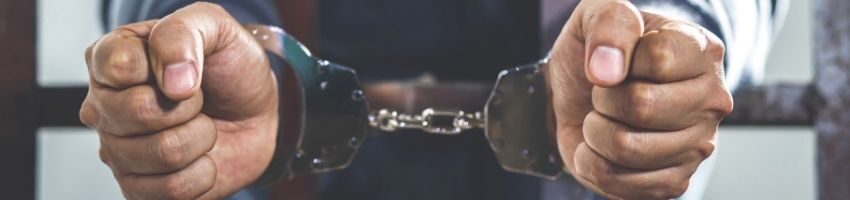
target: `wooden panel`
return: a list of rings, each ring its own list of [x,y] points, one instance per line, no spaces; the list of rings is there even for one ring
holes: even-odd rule
[[[85,99],[88,89],[83,87],[70,87],[66,88],[38,88],[36,95],[36,110],[38,125],[39,127],[50,126],[76,126],[74,127],[85,126],[79,121],[78,113],[83,100]]]
[[[812,125],[817,112],[816,108],[821,104],[821,100],[819,96],[812,85],[807,84],[784,84],[762,85],[740,88],[734,95],[734,112],[723,120],[724,125],[774,125],[791,126]]]
[[[0,168],[0,187],[2,191],[3,198],[14,199],[33,199],[35,192],[34,174],[35,164],[34,158],[36,122],[34,108],[35,72],[35,1],[0,0],[0,54],[0,158],[3,164]]]
[[[850,130],[850,88],[850,19],[850,1],[844,0],[816,0],[814,4],[815,17],[812,21],[814,30],[814,60],[817,67],[815,83],[816,90],[821,96],[823,101],[816,117],[815,125],[818,135],[818,153],[819,199],[850,199]]]

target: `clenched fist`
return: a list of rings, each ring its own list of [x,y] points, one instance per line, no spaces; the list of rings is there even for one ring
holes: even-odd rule
[[[732,110],[733,101],[723,82],[723,44],[717,37],[698,25],[669,19],[655,14],[639,12],[630,2],[621,0],[588,0],[580,3],[565,26],[552,51],[547,77],[552,96],[557,143],[567,170],[582,184],[607,197],[615,199],[667,199],[679,196],[687,189],[690,177],[701,162],[713,152],[718,124]]]
[[[262,49],[250,34],[221,7],[208,3],[197,3],[181,9],[162,19],[127,25],[106,34],[85,51],[90,76],[89,91],[80,111],[81,122],[97,130],[101,140],[100,157],[112,170],[125,196],[129,199],[216,199],[225,197],[256,180],[267,166],[273,155],[278,123],[278,102],[277,83]]]

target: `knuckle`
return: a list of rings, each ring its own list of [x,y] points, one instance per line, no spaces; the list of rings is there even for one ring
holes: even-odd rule
[[[706,50],[706,53],[707,57],[716,62],[721,62],[724,60],[725,52],[725,48],[726,50],[725,44],[722,43],[710,42]]]
[[[722,61],[725,51],[725,47],[722,40],[713,33],[698,24],[681,22],[665,26],[661,31],[669,35],[673,35],[677,38],[683,39],[683,41],[693,42],[694,45],[683,45],[683,47],[692,48],[698,48],[698,50],[703,51],[705,57],[711,61]]]
[[[91,97],[86,97],[79,111],[78,117],[83,124],[91,128],[94,128],[94,125],[96,120],[95,113],[91,105],[90,106],[89,98]]]
[[[675,64],[677,44],[676,41],[668,37],[654,37],[651,41],[649,45],[649,56],[650,64],[652,69],[652,73],[660,75],[670,74],[673,69]]]
[[[162,184],[163,190],[163,194],[165,199],[191,199],[192,197],[190,193],[191,189],[191,184],[187,184],[186,178],[180,176],[176,174],[165,179],[163,186]]]
[[[733,112],[734,108],[734,102],[733,98],[729,92],[727,91],[725,87],[721,86],[720,85],[719,92],[714,92],[718,95],[715,95],[706,102],[708,110],[707,115],[707,120],[719,121]]]
[[[107,165],[111,165],[109,163],[108,152],[106,148],[102,145],[101,146],[98,151],[101,162]]]
[[[135,51],[135,49],[127,48],[117,48],[109,53],[106,63],[105,72],[106,77],[117,83],[122,83],[137,80],[137,75],[147,69],[144,63],[145,60],[143,52]]]
[[[702,146],[701,144],[696,150],[697,155],[698,154],[700,159],[702,160],[706,159],[712,155],[716,147],[715,143],[713,142],[704,142]],[[713,131],[711,132],[715,132],[717,131]]]
[[[84,57],[89,59],[92,54],[94,45],[97,44],[95,43],[97,42],[93,43],[87,46],[87,47],[84,52]]]
[[[608,188],[618,187],[618,185],[623,184],[617,182],[612,173],[610,167],[601,165],[595,165],[593,171],[591,172],[596,182],[596,186],[603,190],[610,189]]]
[[[165,168],[169,169],[173,169],[182,168],[184,164],[184,160],[185,156],[184,151],[186,145],[187,145],[186,141],[181,138],[177,136],[179,134],[172,134],[170,135],[160,135],[156,141],[155,147],[160,164]]]
[[[86,61],[89,63],[93,77],[99,82],[112,86],[120,86],[126,83],[138,79],[138,74],[146,70],[146,55],[141,49],[141,41],[123,38],[120,34],[114,32],[103,37],[94,48],[93,57],[91,61]]]
[[[726,47],[723,41],[716,35],[705,28],[699,27],[699,29],[707,39],[706,55],[714,61],[719,62],[723,61],[725,55]]]
[[[86,48],[84,52],[84,59],[86,62],[86,64],[90,66],[91,64],[91,58],[93,50],[93,48],[96,43],[93,43]]]
[[[683,195],[687,190],[688,186],[688,182],[686,180],[683,184],[681,183],[675,186],[671,187],[669,191],[668,190],[669,194],[666,198],[667,199],[671,199],[679,197]]]
[[[156,97],[151,94],[144,93],[140,90],[133,90],[129,95],[129,115],[130,119],[140,124],[141,126],[150,130],[154,130],[159,127],[157,127],[156,122],[161,118],[157,112],[158,108]]]
[[[104,58],[108,58],[113,49],[121,45],[116,45],[122,37],[119,33],[113,31],[106,34],[99,39],[96,43],[92,44],[87,51],[87,53],[90,53],[93,58],[98,58],[95,60],[101,60]]]
[[[728,92],[724,92],[724,95],[720,95],[721,99],[720,108],[720,113],[724,116],[731,114],[734,108],[734,102],[733,98]]]
[[[626,133],[617,133],[612,139],[612,149],[614,153],[612,160],[619,164],[626,164],[638,158],[641,153],[641,149],[636,147],[639,146],[639,137],[634,134]]]
[[[635,85],[632,89],[630,98],[629,103],[626,108],[629,108],[630,117],[633,123],[637,123],[642,124],[648,122],[651,118],[653,114],[654,108],[654,104],[657,97],[654,96],[651,86]]]
[[[684,180],[672,181],[660,184],[655,190],[651,190],[650,195],[653,199],[673,199],[683,195],[686,191],[689,185],[689,181],[685,178]]]

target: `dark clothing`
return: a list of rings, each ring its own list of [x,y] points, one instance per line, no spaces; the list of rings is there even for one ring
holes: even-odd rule
[[[494,80],[499,71],[516,65],[534,62],[545,55],[577,1],[449,0],[323,0],[318,2],[319,56],[355,68],[363,80],[411,78],[427,71],[433,73],[439,80]],[[553,182],[501,170],[482,133],[468,133],[457,136],[439,136],[416,133],[400,133],[369,136],[348,169],[321,175],[318,186],[320,199],[546,199],[550,198],[593,199],[593,195],[569,177]],[[692,14],[688,19],[700,24],[723,38],[727,45],[738,36],[730,23],[734,17],[746,17],[741,15],[729,15],[729,7],[724,7],[724,3],[744,2],[739,0],[635,0],[639,8],[668,5],[670,9]],[[163,1],[147,0],[133,1],[105,0],[104,22],[110,30],[117,25],[148,19],[160,18],[194,1],[180,0]],[[271,0],[250,0],[228,1],[211,1],[220,4],[242,23],[281,25]],[[750,71],[737,68],[762,67],[746,65],[744,61],[727,61],[727,71]],[[772,1],[754,0],[760,5],[768,4],[767,10],[759,10],[754,13],[775,13]],[[749,73],[733,82],[748,81]],[[770,18],[762,20],[769,23],[775,14],[766,14]],[[564,6],[552,6],[548,4],[568,4]],[[564,9],[552,11],[555,7]]]
[[[394,79],[414,77],[426,71],[433,73],[439,79],[486,80],[493,81],[500,70],[517,65],[534,62],[542,57],[538,47],[538,3],[534,1],[480,0],[412,0],[396,1],[374,0],[359,1],[341,0],[324,0],[319,2],[319,26],[321,55],[325,58],[353,66],[361,77],[368,78]]]

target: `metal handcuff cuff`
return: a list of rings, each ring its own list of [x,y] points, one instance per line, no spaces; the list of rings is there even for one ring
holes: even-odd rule
[[[551,179],[561,176],[563,164],[547,127],[547,112],[548,98],[544,79],[541,72],[546,66],[546,61],[501,71],[482,112],[445,111],[428,108],[419,114],[401,113],[387,109],[377,109],[369,112],[365,93],[353,69],[312,56],[311,52],[297,40],[278,27],[257,25],[245,25],[267,51],[271,51],[275,56],[269,56],[270,62],[281,62],[278,80],[281,99],[280,120],[277,148],[272,162],[257,182],[268,183],[283,177],[290,178],[296,175],[326,172],[347,167],[365,138],[368,126],[387,132],[408,129],[415,129],[434,134],[459,134],[466,130],[483,128],[487,139],[501,166],[506,170]]]

